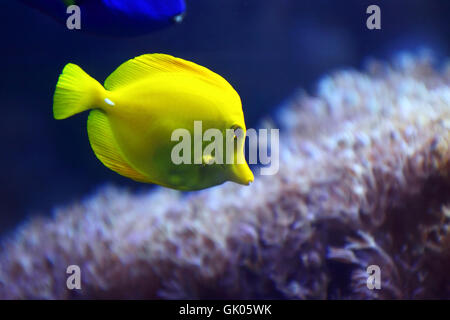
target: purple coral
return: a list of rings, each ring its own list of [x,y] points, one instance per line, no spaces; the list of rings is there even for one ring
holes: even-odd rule
[[[391,64],[371,62],[366,73],[342,71],[321,80],[317,97],[301,95],[281,111],[280,172],[274,176],[259,176],[249,188],[231,184],[184,196],[177,192],[163,189],[142,194],[133,194],[110,186],[84,201],[56,211],[52,219],[33,219],[4,242],[0,258],[0,298],[191,298],[285,298],[294,299],[319,298],[450,298],[450,148],[450,67],[434,70],[428,58],[404,55]],[[68,290],[66,268],[73,264],[79,265],[82,271],[82,290]],[[381,290],[369,290],[366,285],[368,265],[379,265],[381,270]]]

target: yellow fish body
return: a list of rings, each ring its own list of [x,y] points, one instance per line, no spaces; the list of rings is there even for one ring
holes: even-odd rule
[[[53,110],[55,119],[64,119],[80,112],[91,109],[88,119],[88,133],[91,146],[97,157],[105,166],[122,175],[137,181],[156,184],[182,190],[197,190],[220,184],[226,181],[231,181],[248,185],[254,178],[246,162],[235,161],[231,164],[222,163],[205,164],[205,159],[193,159],[192,163],[175,164],[172,160],[172,150],[179,141],[172,141],[172,133],[177,129],[185,129],[194,137],[194,121],[201,121],[203,130],[214,128],[220,130],[224,137],[227,129],[240,128],[245,136],[246,130],[240,97],[228,82],[220,76],[206,68],[185,60],[162,54],[149,54],[135,58],[124,63],[106,79],[104,87],[75,64],[67,64],[60,76],[55,90]],[[240,139],[234,150],[233,160],[243,159],[244,147],[244,140]],[[191,154],[196,155],[193,144]],[[202,141],[202,149],[206,144]]]

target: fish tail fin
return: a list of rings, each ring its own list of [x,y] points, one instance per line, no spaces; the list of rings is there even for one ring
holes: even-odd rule
[[[53,102],[53,114],[55,119],[64,119],[76,114],[101,105],[101,99],[104,95],[105,90],[101,84],[90,76],[77,65],[69,63],[64,68],[58,80],[55,91]]]

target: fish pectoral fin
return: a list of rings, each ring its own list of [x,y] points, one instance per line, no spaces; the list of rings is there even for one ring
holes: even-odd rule
[[[108,168],[124,176],[139,182],[152,183],[146,176],[139,172],[131,166],[127,162],[122,155],[113,134],[109,120],[103,111],[95,109],[90,112],[88,119],[88,134],[90,143],[93,150],[98,159]]]
[[[150,76],[157,73],[168,73],[181,72],[190,73],[197,76],[202,79],[217,86],[228,89],[232,88],[230,84],[223,78],[219,75],[210,70],[195,63],[169,55],[163,54],[146,54],[137,57],[126,62],[119,66],[105,81],[104,85],[107,90],[115,90]]]

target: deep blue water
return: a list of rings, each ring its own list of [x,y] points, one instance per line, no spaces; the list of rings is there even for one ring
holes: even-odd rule
[[[49,214],[53,205],[63,205],[88,194],[106,182],[110,182],[135,189],[149,188],[118,175],[101,165],[90,149],[86,129],[87,113],[62,121],[52,120],[52,97],[57,78],[63,66],[70,61],[76,63],[101,82],[121,63],[140,54],[158,52],[167,53],[199,63],[224,76],[240,92],[248,128],[252,127],[262,118],[275,112],[275,108],[301,86],[314,94],[315,84],[321,75],[340,68],[362,67],[367,57],[387,59],[400,50],[415,50],[421,47],[431,48],[439,58],[448,57],[450,48],[450,0],[402,0],[380,1],[346,0],[339,1],[261,0],[187,0],[188,11],[183,23],[148,35],[132,38],[101,37],[68,30],[42,14],[16,1],[4,0],[0,3],[0,27],[2,46],[0,53],[0,88],[1,100],[0,135],[2,146],[0,161],[0,233],[11,229],[33,213]],[[382,30],[369,31],[366,27],[366,9],[369,4],[378,4],[381,8]]]

